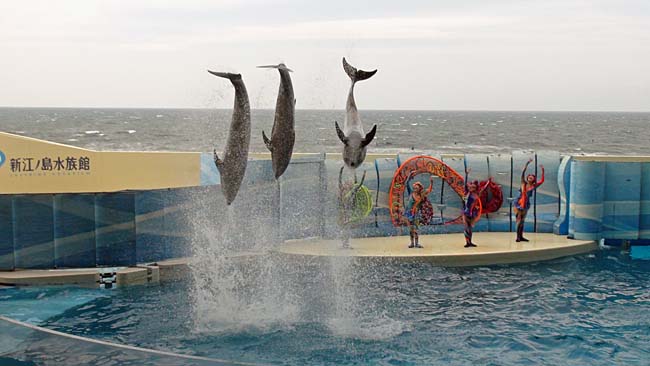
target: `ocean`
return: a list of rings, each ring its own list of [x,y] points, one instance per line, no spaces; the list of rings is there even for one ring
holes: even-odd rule
[[[650,112],[570,112],[498,111],[421,111],[361,110],[360,114],[367,132],[373,124],[379,125],[376,137],[368,149],[372,153],[389,153],[411,150],[435,153],[502,153],[520,149],[555,150],[569,154],[620,154],[650,155]],[[80,147],[99,150],[170,151],[203,151],[222,150],[225,144],[231,118],[231,110],[201,109],[115,109],[93,108],[0,108],[0,131],[8,132]],[[296,110],[296,152],[338,152],[342,148],[334,128],[334,121],[343,122],[344,110]],[[270,135],[274,114],[274,110],[253,110],[251,152],[266,152],[261,133],[263,129]]]

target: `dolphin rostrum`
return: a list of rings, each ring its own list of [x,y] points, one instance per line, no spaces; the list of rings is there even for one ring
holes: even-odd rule
[[[221,185],[222,191],[226,199],[226,203],[229,205],[233,202],[239,190],[244,177],[247,164],[251,132],[251,120],[249,99],[245,85],[240,74],[216,72],[208,70],[208,72],[216,76],[229,79],[235,88],[235,97],[232,118],[226,147],[224,151],[223,160],[218,157],[216,150],[214,152],[214,162],[220,174]]]
[[[272,159],[272,166],[276,180],[284,173],[291,160],[295,139],[295,132],[294,128],[295,122],[295,103],[294,92],[290,75],[291,70],[282,63],[277,65],[257,66],[260,68],[273,68],[278,69],[280,76],[280,83],[275,112],[275,117],[270,140],[262,130],[264,143],[271,153]]]
[[[344,122],[343,131],[335,121],[335,126],[338,137],[344,143],[343,156],[344,163],[349,167],[355,169],[363,163],[366,155],[367,146],[373,139],[375,135],[377,126],[375,124],[368,134],[364,134],[363,126],[359,117],[354,97],[354,86],[357,81],[365,80],[373,76],[378,70],[368,71],[358,70],[352,66],[343,58],[343,67],[345,71],[351,79],[351,84],[346,104],[346,116]]]

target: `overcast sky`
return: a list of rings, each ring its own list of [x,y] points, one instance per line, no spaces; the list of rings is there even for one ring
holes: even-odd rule
[[[0,106],[109,107],[173,107],[226,108],[232,106],[232,86],[204,71],[210,69],[243,73],[253,108],[273,108],[280,78],[275,70],[255,69],[255,65],[285,62],[292,70],[298,108],[343,109],[349,81],[342,69],[341,56],[359,68],[380,70],[373,78],[359,83],[356,90],[359,109],[586,110],[650,111],[650,0],[449,0],[352,2],[348,0],[310,1],[290,0],[274,1],[252,0],[107,1],[79,0],[59,1],[3,0],[0,4]]]

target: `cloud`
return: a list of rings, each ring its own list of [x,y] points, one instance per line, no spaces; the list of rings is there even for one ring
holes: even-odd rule
[[[650,84],[646,66],[650,61],[650,1],[578,0],[518,1],[509,0],[452,2],[439,0],[402,2],[379,0],[370,4],[336,0],[308,4],[295,0],[265,1],[261,0],[117,1],[71,0],[59,2],[27,0],[0,2],[0,84],[0,101],[7,105],[55,105],[204,106],[215,84],[203,74],[207,66],[233,70],[252,70],[256,64],[284,61],[296,69],[296,86],[301,108],[338,106],[347,81],[340,69],[340,57],[346,55],[362,66],[380,67],[380,73],[371,83],[361,85],[360,101],[371,108],[610,109],[650,109],[647,98],[638,97]],[[257,106],[272,106],[275,78],[258,71],[246,73],[252,94],[266,89]]]

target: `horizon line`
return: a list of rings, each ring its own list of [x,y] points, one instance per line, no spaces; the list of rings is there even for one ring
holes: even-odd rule
[[[538,112],[551,113],[555,112],[570,113],[650,113],[650,110],[606,110],[552,109],[375,109],[369,108],[364,111],[388,111],[411,112]],[[59,106],[4,106],[0,105],[0,109],[96,109],[119,110],[232,110],[232,108],[189,107],[107,107],[87,106],[81,107]],[[344,107],[340,109],[324,108],[296,108],[296,111],[345,111]],[[251,108],[251,110],[257,110],[261,111],[268,110],[275,110],[272,108]]]

